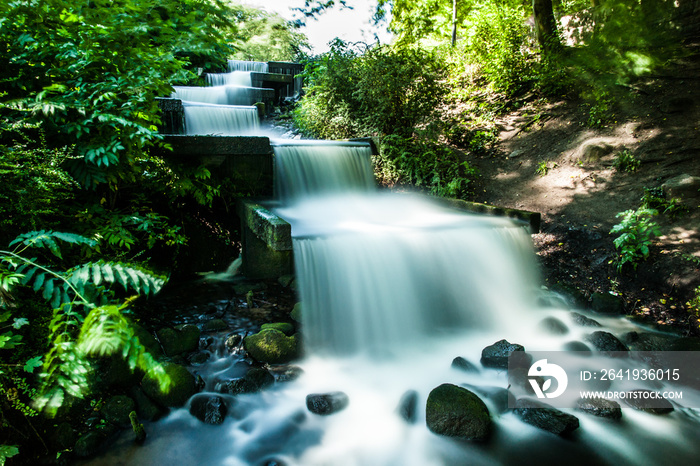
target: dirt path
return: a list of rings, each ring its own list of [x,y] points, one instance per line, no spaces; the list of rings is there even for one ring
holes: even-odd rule
[[[698,322],[690,318],[684,307],[700,283],[700,193],[683,201],[691,211],[680,218],[672,220],[665,215],[657,217],[664,233],[654,241],[649,259],[637,268],[619,275],[609,262],[616,256],[609,230],[618,222],[616,213],[638,208],[645,188],[655,188],[680,175],[700,176],[700,53],[676,62],[664,72],[622,90],[621,108],[615,110],[616,121],[597,130],[585,126],[586,113],[578,103],[564,102],[544,105],[533,102],[499,119],[500,137],[495,154],[478,159],[476,163],[482,175],[477,191],[476,201],[502,206],[540,212],[543,217],[542,233],[533,236],[548,284],[561,283],[578,288],[587,298],[594,292],[617,292],[625,298],[627,313],[644,316],[663,325],[674,324],[685,332],[698,330]],[[617,170],[613,164],[621,151],[628,151],[642,163],[636,171]]]

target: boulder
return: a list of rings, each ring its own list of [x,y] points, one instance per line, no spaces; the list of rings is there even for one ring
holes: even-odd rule
[[[470,373],[478,373],[479,369],[472,363],[466,359],[462,357],[456,357],[452,362],[451,367],[460,371]]]
[[[294,326],[291,323],[279,322],[277,323],[266,323],[261,326],[261,330],[272,329],[278,330],[288,336],[292,336],[295,332]]]
[[[169,387],[162,390],[156,377],[151,373],[147,374],[143,379],[141,383],[142,390],[151,399],[162,406],[169,407],[179,407],[184,405],[188,399],[196,393],[196,383],[195,378],[185,367],[172,363],[164,364],[165,373],[169,376],[171,382]]]
[[[136,386],[129,389],[129,397],[135,401],[136,411],[139,418],[148,421],[154,421],[164,415],[165,411],[144,394],[140,387]]]
[[[540,322],[538,326],[541,331],[550,335],[564,335],[569,332],[569,328],[562,322],[558,319],[554,317],[547,317]]]
[[[275,382],[290,382],[298,379],[304,372],[304,371],[301,367],[293,365],[287,365],[285,366],[275,366],[270,368],[270,372],[272,373],[275,378]]]
[[[586,327],[603,327],[600,323],[593,319],[587,317],[579,313],[575,312],[571,312],[570,315],[571,318],[576,325]]]
[[[579,160],[585,163],[593,164],[598,162],[607,155],[613,152],[614,147],[604,142],[589,142],[584,144],[580,150],[580,156]]]
[[[611,333],[603,331],[596,331],[585,337],[585,340],[592,344],[596,350],[603,352],[628,352],[630,349]]]
[[[298,348],[296,336],[289,337],[279,330],[271,329],[266,329],[245,338],[243,342],[245,349],[252,358],[262,363],[277,364],[282,364],[287,363],[298,357]]]
[[[431,391],[426,402],[426,423],[429,430],[435,434],[469,440],[484,440],[488,438],[492,428],[490,414],[484,402],[475,394],[465,388],[450,384],[443,384]]]
[[[619,296],[612,295],[608,293],[593,293],[591,296],[591,308],[595,311],[603,314],[618,315],[624,313],[624,300]]]
[[[673,405],[668,400],[664,399],[651,398],[651,396],[644,396],[647,395],[656,394],[657,393],[650,390],[639,389],[626,392],[625,403],[634,409],[653,414],[660,415],[671,413],[674,409]]]
[[[174,356],[198,350],[200,333],[199,329],[195,325],[187,324],[175,329],[167,327],[157,331],[156,334],[165,354],[169,356]]]
[[[349,397],[343,392],[338,391],[336,392],[332,392],[320,394],[309,394],[306,398],[306,404],[309,411],[318,415],[330,415],[342,410],[348,406],[349,402]]]
[[[130,424],[129,413],[135,409],[135,404],[134,400],[127,396],[123,395],[117,395],[108,399],[101,411],[102,414],[105,420],[121,427],[128,427]]]
[[[481,364],[486,367],[501,369],[508,369],[508,359],[512,352],[524,352],[524,346],[517,344],[511,344],[505,339],[497,342],[492,345],[485,347],[482,351],[481,360]]]
[[[620,405],[616,401],[599,398],[595,398],[591,399],[578,399],[576,409],[595,416],[618,420],[622,418],[622,413]]]
[[[294,305],[294,306],[290,314],[290,317],[295,321],[300,323],[302,320],[302,304],[299,302]]]
[[[579,341],[571,341],[563,344],[563,350],[577,352],[592,353],[590,348],[584,343]]]
[[[577,417],[563,412],[546,404],[534,400],[523,398],[516,401],[513,411],[522,421],[538,428],[564,437],[579,428],[579,421]]]
[[[256,393],[272,385],[275,381],[274,376],[266,370],[261,368],[251,368],[243,378],[235,379],[223,385],[222,392],[235,395],[249,393]]]
[[[202,332],[212,332],[224,330],[228,329],[228,324],[222,319],[213,319],[204,323],[202,327]]]
[[[696,199],[700,198],[700,177],[687,174],[682,174],[663,183],[662,187],[664,194],[667,198],[680,198],[681,200],[692,199]]]
[[[223,398],[219,396],[207,394],[201,394],[194,397],[190,404],[190,413],[204,423],[215,425],[219,425],[224,422],[228,409],[226,404]]]
[[[414,390],[408,390],[402,395],[397,408],[397,414],[409,424],[415,424],[417,417],[417,407],[419,396],[418,392]]]

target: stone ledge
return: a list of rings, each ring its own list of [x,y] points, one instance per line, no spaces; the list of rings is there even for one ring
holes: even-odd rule
[[[541,214],[537,212],[526,211],[524,210],[498,207],[485,204],[450,198],[437,198],[438,202],[455,209],[465,211],[505,217],[521,221],[529,225],[531,234],[539,233],[541,224]]]
[[[238,213],[243,225],[251,230],[256,236],[267,244],[272,250],[279,251],[292,251],[291,225],[287,222],[256,202],[244,200],[238,203]]]

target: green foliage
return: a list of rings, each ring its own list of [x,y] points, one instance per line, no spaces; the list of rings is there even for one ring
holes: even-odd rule
[[[345,42],[336,39],[328,53],[307,64],[305,71],[306,95],[293,115],[297,124],[306,134],[326,138],[344,138],[374,135],[399,134],[406,137],[412,135],[417,126],[431,118],[445,90],[440,81],[442,73],[433,54],[411,48],[392,49],[387,47],[376,47],[360,52]]]
[[[192,65],[208,69],[221,68],[229,51],[221,36],[221,30],[226,29],[223,6],[215,0],[158,1],[152,0],[98,1],[87,3],[77,3],[64,0],[17,0],[8,3],[0,25],[0,48],[5,66],[0,72],[5,91],[0,100],[6,115],[15,120],[41,121],[48,137],[57,146],[74,144],[77,158],[68,165],[73,176],[86,187],[105,182],[114,183],[131,175],[131,164],[136,156],[158,139],[159,113],[155,97],[171,93],[170,83],[192,79],[195,75],[185,71],[185,66]]]
[[[624,150],[615,155],[615,159],[613,165],[618,171],[632,172],[636,171],[641,165],[641,161],[634,156],[630,150]]]
[[[583,96],[588,102],[584,105],[588,107],[588,117],[587,124],[589,127],[596,128],[602,127],[613,120],[614,116],[613,111],[613,98],[606,90],[595,89],[590,93],[584,92]]]
[[[382,140],[380,155],[375,157],[375,168],[377,177],[380,183],[389,186],[397,184],[415,186],[437,196],[444,197],[466,198],[470,193],[471,185],[477,175],[477,170],[469,165],[467,161],[461,161],[459,155],[447,148],[436,144],[420,141],[414,138],[406,138],[396,135],[389,135]]]
[[[111,354],[120,351],[127,360],[131,368],[138,367],[146,371],[154,371],[161,383],[166,384],[167,380],[151,356],[145,352],[122,313],[127,305],[116,306],[116,291],[141,294],[148,296],[157,293],[165,283],[165,279],[137,266],[111,261],[90,262],[61,271],[39,263],[22,255],[31,249],[46,249],[57,259],[63,258],[58,242],[92,248],[97,247],[97,241],[75,234],[42,230],[21,235],[10,243],[16,247],[11,251],[0,251],[1,272],[7,277],[10,270],[14,270],[14,279],[3,280],[10,292],[13,287],[22,285],[31,288],[49,302],[54,311],[49,327],[51,346],[43,361],[41,394],[36,399],[36,409],[46,409],[49,414],[55,414],[65,401],[66,395],[81,398],[89,385],[90,364],[86,356]],[[7,348],[20,342],[10,331],[2,335],[2,345]],[[26,362],[24,369],[30,372],[40,365],[40,357],[34,357]],[[26,322],[15,318],[15,328]],[[8,311],[2,318],[6,320],[11,316]]]
[[[227,17],[238,27],[227,38],[235,52],[232,58],[254,61],[294,61],[306,52],[309,47],[306,36],[295,30],[293,25],[278,14],[240,4],[229,3]]]
[[[7,459],[19,454],[19,450],[17,446],[11,445],[0,445],[0,466],[4,466]]]
[[[657,223],[653,221],[653,217],[659,214],[656,210],[641,208],[636,210],[629,210],[617,214],[616,218],[622,218],[622,221],[611,229],[610,234],[620,234],[614,241],[615,248],[619,250],[618,258],[615,261],[618,272],[621,272],[625,264],[630,263],[635,270],[639,262],[646,259],[649,255],[649,248],[653,237],[661,234],[661,231]]]
[[[694,295],[686,304],[688,312],[698,318],[700,318],[700,287],[696,287],[694,291]]]
[[[555,162],[554,162],[550,165],[548,161],[543,161],[539,162],[535,171],[538,175],[542,176],[546,176],[548,174],[549,170],[557,167],[559,165]]]
[[[684,215],[689,212],[689,208],[681,202],[679,198],[666,199],[666,198],[661,187],[654,188],[644,188],[644,193],[641,199],[641,208],[654,209],[668,215],[671,220],[674,220]]]

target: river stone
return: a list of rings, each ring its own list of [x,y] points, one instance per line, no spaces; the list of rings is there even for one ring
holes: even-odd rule
[[[145,347],[148,352],[155,356],[162,355],[163,351],[157,339],[151,333],[147,331],[140,325],[132,321],[131,320],[130,325],[134,332],[134,334],[138,339],[141,344]]]
[[[304,371],[301,367],[293,365],[287,365],[285,366],[275,366],[270,368],[270,372],[272,373],[275,378],[275,382],[290,382],[298,379],[304,372]]]
[[[700,197],[700,177],[687,174],[682,174],[663,183],[662,188],[665,195],[668,198],[695,199]]]
[[[417,408],[419,396],[418,392],[414,390],[408,390],[402,395],[397,408],[397,414],[409,424],[415,424],[417,417]]]
[[[222,319],[213,319],[204,323],[202,327],[202,332],[211,332],[224,330],[228,329],[228,324]]]
[[[624,301],[622,297],[612,295],[608,293],[593,293],[591,296],[591,308],[595,311],[604,314],[609,314],[618,315],[624,313]]]
[[[435,434],[469,440],[485,440],[491,432],[491,420],[489,412],[483,401],[472,392],[462,387],[450,384],[442,384],[430,392],[426,404],[426,423],[429,430]]]
[[[497,412],[502,413],[508,410],[515,405],[516,398],[511,392],[511,390],[502,387],[494,386],[478,386],[466,384],[462,384],[461,386],[473,392],[483,400],[490,401]]]
[[[272,385],[275,381],[274,376],[266,370],[261,368],[251,368],[243,378],[233,380],[225,384],[224,389],[225,392],[233,395],[258,392]]]
[[[523,398],[516,401],[513,411],[522,421],[538,428],[561,436],[565,436],[571,433],[579,427],[579,421],[577,417],[563,412],[546,404],[532,400]]]
[[[622,418],[622,412],[619,403],[614,401],[601,398],[585,399],[578,399],[576,409],[595,416],[618,420]]]
[[[97,452],[101,445],[106,440],[102,433],[93,430],[87,432],[79,437],[75,444],[73,451],[76,456],[85,458],[93,455]]]
[[[632,398],[629,395],[633,393],[640,394],[645,392],[650,393],[656,393],[650,390],[639,389],[637,390],[632,390],[627,392],[627,396],[625,399],[626,404],[635,409],[649,413],[659,415],[671,413],[674,409],[673,405],[666,399]]]
[[[146,395],[160,405],[168,407],[179,407],[184,405],[188,399],[196,393],[196,383],[195,378],[185,367],[172,363],[168,363],[163,366],[171,381],[169,389],[162,391],[156,378],[150,373],[145,376],[141,383],[141,387]]]
[[[322,415],[330,415],[342,410],[348,406],[349,402],[349,397],[343,392],[338,391],[321,394],[309,394],[306,398],[306,404],[309,411],[315,414]]]
[[[278,330],[272,329],[266,329],[249,336],[244,339],[244,348],[252,358],[262,363],[277,364],[287,363],[294,359],[298,356],[298,352],[296,336],[289,337]]]
[[[539,322],[539,329],[546,333],[550,335],[564,335],[569,333],[569,328],[562,322],[558,319],[554,317],[548,317]]]
[[[508,369],[508,359],[512,352],[524,352],[524,346],[517,344],[512,344],[504,339],[482,349],[481,364],[486,367],[502,369]]]
[[[587,317],[579,313],[575,312],[571,312],[570,315],[571,318],[576,325],[586,327],[603,327],[600,323],[593,319]]]
[[[225,346],[228,351],[230,352],[234,350],[239,346],[243,339],[242,335],[237,334],[233,334],[233,335],[228,336],[225,342]]]
[[[563,350],[568,351],[588,353],[592,353],[590,348],[585,343],[578,341],[571,341],[563,344]]]
[[[101,411],[105,419],[106,420],[121,427],[128,427],[130,424],[129,413],[135,409],[135,404],[134,400],[127,396],[123,395],[117,395],[108,399]]]
[[[224,422],[228,409],[223,398],[215,395],[197,395],[192,400],[190,404],[190,413],[204,423],[215,425],[219,425]]]
[[[458,356],[451,362],[451,367],[458,370],[469,373],[478,373],[479,369],[473,364],[466,359]]]
[[[609,332],[601,331],[596,331],[585,337],[585,340],[591,343],[596,350],[603,352],[628,352],[629,350],[627,346],[622,343],[619,339]]]
[[[136,409],[139,418],[148,421],[154,421],[164,415],[165,411],[161,408],[148,397],[144,393],[140,387],[134,386],[128,392],[130,397],[135,401]]]
[[[302,306],[301,302],[297,302],[294,306],[290,314],[290,317],[295,321],[300,323],[302,320]]]
[[[261,326],[261,330],[274,329],[280,331],[288,336],[292,336],[295,331],[294,327],[291,323],[279,322],[277,323],[266,323]]]
[[[168,327],[158,330],[156,334],[165,354],[169,356],[174,356],[194,351],[198,348],[199,344],[200,330],[195,326],[190,324],[186,324],[177,329],[169,328]]]
[[[679,338],[669,345],[668,351],[700,351],[700,337],[683,337]]]

